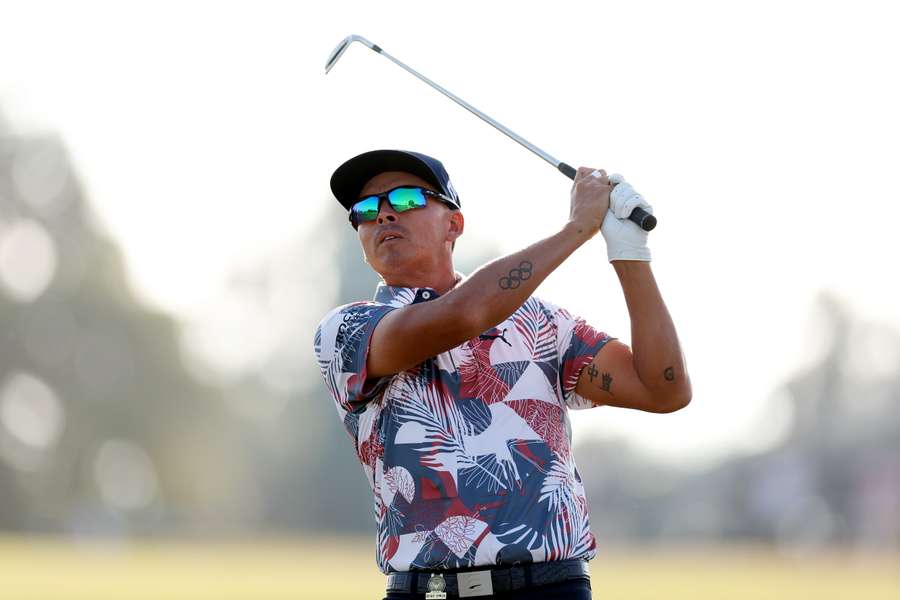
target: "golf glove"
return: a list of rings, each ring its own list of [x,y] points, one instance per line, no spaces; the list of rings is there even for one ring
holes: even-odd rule
[[[616,184],[610,195],[610,206],[601,226],[601,232],[607,244],[607,252],[609,261],[624,260],[651,261],[650,252],[647,245],[648,233],[627,218],[635,207],[640,207],[652,214],[652,208],[642,196],[619,174],[614,174],[609,177],[610,182]]]

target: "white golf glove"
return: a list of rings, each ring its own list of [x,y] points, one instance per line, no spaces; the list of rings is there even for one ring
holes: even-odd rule
[[[609,261],[624,260],[633,260],[650,262],[651,258],[649,249],[647,245],[648,233],[627,218],[635,207],[640,207],[652,214],[652,206],[619,174],[613,174],[608,179],[615,185],[610,195],[610,207],[601,226],[601,232],[606,242]]]

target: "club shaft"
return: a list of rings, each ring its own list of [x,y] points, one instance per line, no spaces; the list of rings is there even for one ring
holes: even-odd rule
[[[506,135],[527,149],[555,167],[572,181],[576,178],[577,172],[575,168],[557,159],[534,145],[436,83],[408,66],[371,42],[360,36],[354,35],[345,39],[333,52],[326,64],[326,74],[353,41],[359,41],[374,51],[384,56],[414,76]],[[637,206],[627,218],[646,231],[652,230],[657,224],[656,218],[651,214]]]
[[[376,46],[374,49],[381,54],[405,70],[455,102],[494,127],[518,143],[554,166],[558,168],[562,162],[555,158],[490,117],[436,83]]]

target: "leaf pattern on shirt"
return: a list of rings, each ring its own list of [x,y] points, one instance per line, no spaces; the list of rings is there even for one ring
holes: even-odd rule
[[[365,370],[364,357],[361,351],[366,335],[371,333],[369,323],[374,314],[384,312],[385,307],[369,302],[359,302],[348,305],[336,315],[338,321],[334,327],[334,348],[330,355],[322,352],[322,326],[318,327],[314,342],[318,364],[329,390],[336,401],[348,411],[355,410],[358,395],[361,391],[364,382],[361,377],[361,372]]]
[[[563,412],[559,405],[553,404],[541,400],[530,399],[526,400],[512,400],[507,402],[518,414],[522,416],[531,428],[544,439],[556,455],[560,458],[566,458],[570,451],[570,444],[567,436],[563,419]]]
[[[561,358],[562,368],[560,374],[563,395],[571,408],[583,408],[586,406],[579,404],[575,404],[573,397],[582,369],[591,362],[599,350],[611,339],[606,333],[598,331],[590,326],[582,319],[574,319],[574,326],[569,334],[565,350]],[[592,406],[588,401],[587,406]],[[560,315],[565,311],[560,311]]]
[[[499,459],[495,454],[487,454],[476,457],[472,467],[459,469],[465,485],[478,487],[493,492],[510,489],[518,479],[518,475],[514,468],[514,462]]]
[[[509,389],[512,389],[529,365],[531,361],[512,361],[510,362],[505,362],[492,365],[493,370],[503,379]]]
[[[384,473],[384,485],[394,494],[399,493],[409,504],[413,501],[415,494],[415,483],[413,478],[407,469],[401,466],[394,466]]]
[[[545,549],[548,560],[558,560],[575,552],[586,550],[585,545],[593,543],[593,538],[589,530],[586,502],[575,494],[576,487],[574,471],[566,464],[554,461],[549,468],[541,490],[540,502],[548,501],[549,513],[553,515],[549,523],[547,535],[545,537]]]
[[[507,320],[462,345],[384,380],[376,403],[373,396],[360,394],[365,380],[365,361],[375,321],[388,312],[425,299],[412,288],[381,288],[374,302],[354,303],[329,312],[317,327],[313,340],[317,361],[344,428],[350,433],[374,495],[373,514],[378,528],[377,559],[381,571],[473,567],[494,563],[500,549],[512,556],[530,555],[536,561],[594,556],[597,544],[589,530],[587,505],[571,452],[566,427],[565,409],[581,407],[570,396],[581,368],[590,361],[608,337],[550,303],[531,297]]]
[[[458,368],[461,382],[460,391],[464,397],[475,397],[480,398],[487,404],[502,401],[509,391],[510,387],[503,378],[493,367],[490,360],[490,352],[492,344],[497,343],[497,339],[478,339],[470,340],[470,341],[462,347],[464,357]]]
[[[520,546],[530,550],[536,550],[544,546],[544,534],[541,532],[526,524],[522,523],[511,524],[507,523],[503,523],[496,527],[495,536],[505,545],[509,545]]]
[[[465,452],[465,442],[464,435],[468,427],[458,404],[443,386],[437,385],[423,377],[404,377],[398,387],[394,407],[405,419],[423,425],[426,437],[417,449],[421,454],[420,463],[434,470],[448,472],[458,488],[458,470],[468,468],[480,469],[488,477],[496,479],[498,475],[486,469],[478,462],[476,457]],[[497,480],[498,485],[503,485],[503,481]]]
[[[486,525],[477,519],[466,516],[451,516],[439,524],[434,530],[435,535],[452,551],[459,556],[464,555],[469,548],[474,542],[477,535],[481,533]]]
[[[553,322],[551,313],[535,298],[531,297],[512,315],[512,319],[518,332],[525,343],[527,350],[532,356],[532,360],[541,361],[551,358],[556,355],[556,328]]]

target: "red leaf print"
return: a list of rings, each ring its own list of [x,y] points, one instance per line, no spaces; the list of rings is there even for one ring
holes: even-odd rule
[[[562,409],[557,405],[539,400],[531,399],[527,400],[513,400],[506,403],[519,414],[537,434],[541,436],[551,449],[555,453],[561,458],[568,456],[570,449],[570,445],[564,428]]]
[[[386,541],[386,543],[382,549],[382,554],[386,560],[390,560],[394,555],[399,547],[399,536],[389,536]]]
[[[496,343],[496,339],[475,339],[468,342],[468,347],[471,351],[471,356],[459,364],[460,383],[460,395],[465,398],[480,398],[487,404],[502,401],[510,389],[506,383],[493,368],[490,361],[490,347]]]
[[[588,325],[586,321],[579,319],[572,333],[589,346],[594,346],[601,341],[605,340],[609,337],[606,333],[599,331]]]
[[[376,459],[382,457],[384,453],[384,448],[378,438],[378,431],[373,429],[372,434],[359,446],[358,453],[359,458],[362,463],[374,469],[376,463]]]

